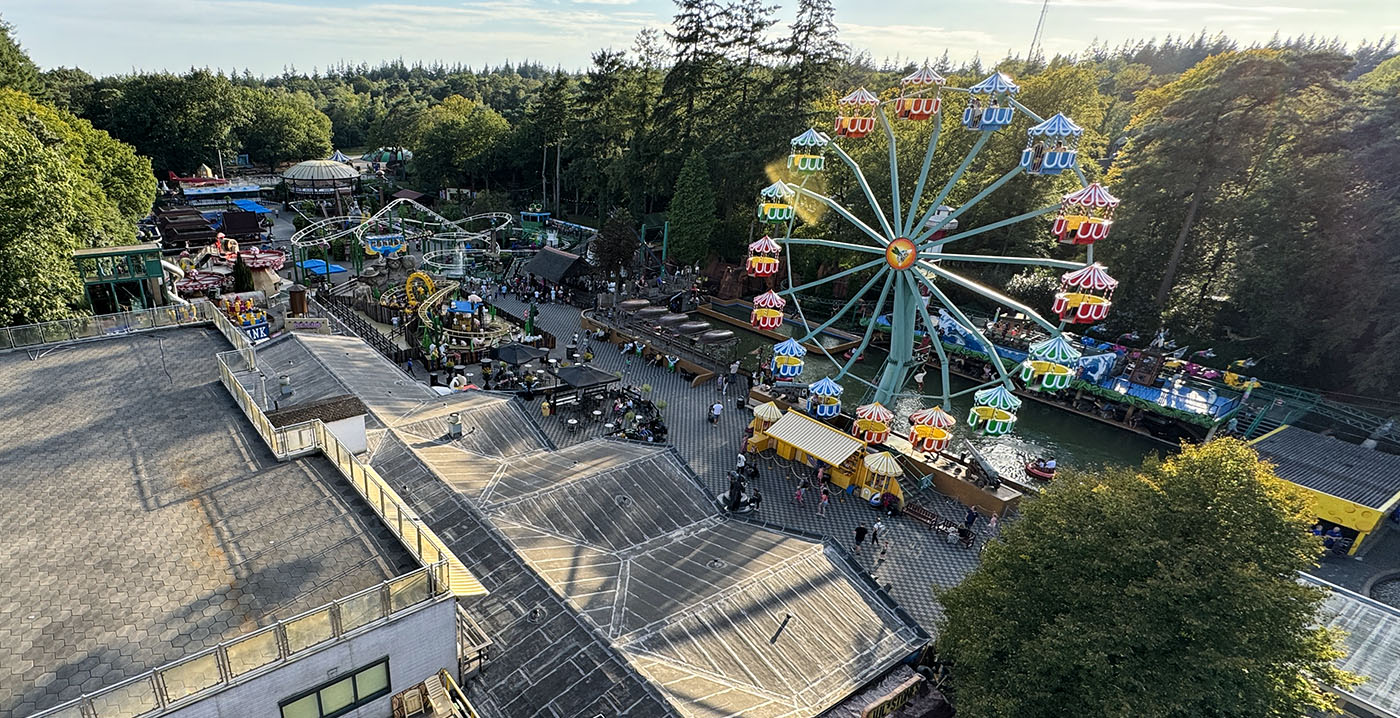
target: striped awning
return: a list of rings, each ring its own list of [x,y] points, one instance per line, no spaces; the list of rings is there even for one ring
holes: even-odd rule
[[[865,442],[795,411],[789,411],[765,433],[833,466],[842,464],[853,454],[865,446]]]
[[[758,418],[765,421],[776,421],[780,419],[782,415],[782,411],[775,403],[771,401],[754,407],[754,415]]]
[[[871,472],[883,476],[897,477],[903,475],[903,469],[889,452],[879,452],[879,453],[868,455],[863,459],[866,466]]]

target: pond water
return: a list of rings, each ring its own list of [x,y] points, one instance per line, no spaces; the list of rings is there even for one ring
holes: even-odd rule
[[[1111,464],[1136,466],[1149,454],[1163,455],[1171,449],[1165,445],[1103,423],[1024,398],[1014,432],[1008,436],[990,437],[977,433],[963,422],[972,404],[972,395],[954,397],[951,412],[960,422],[953,430],[952,450],[956,450],[966,438],[1009,478],[1024,482],[1024,458],[1054,456],[1061,467],[1087,469]],[[839,367],[821,353],[808,352],[800,381],[809,382],[838,373]],[[890,408],[899,418],[935,404],[935,398],[914,395],[915,388],[912,380],[906,388],[907,394],[901,395]],[[745,368],[755,368],[758,360],[754,349],[771,345],[771,341],[755,333],[736,328]],[[851,373],[873,382],[885,358],[884,351],[872,349],[867,351],[865,360],[854,364]],[[847,411],[853,410],[871,390],[867,385],[849,376],[839,382],[846,390],[842,398]],[[973,387],[972,381],[951,375],[954,393]],[[939,373],[931,369],[926,376],[925,387],[937,388]],[[906,426],[901,420],[896,419],[896,430]]]

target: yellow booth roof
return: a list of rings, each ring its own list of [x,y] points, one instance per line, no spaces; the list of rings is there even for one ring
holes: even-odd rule
[[[765,432],[769,436],[792,446],[833,466],[840,466],[857,451],[863,448],[866,444],[858,438],[795,411],[790,410],[779,420]]]

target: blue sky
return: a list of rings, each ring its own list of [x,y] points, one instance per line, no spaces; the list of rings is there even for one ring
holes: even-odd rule
[[[673,9],[669,0],[276,0],[5,0],[2,18],[18,26],[19,40],[41,66],[77,65],[95,74],[123,73],[134,69],[183,70],[193,65],[252,70],[260,74],[278,74],[286,65],[308,70],[342,61],[373,63],[388,59],[458,62],[474,66],[529,59],[570,68],[587,66],[591,52],[602,47],[627,48],[641,27],[668,27]],[[1096,38],[1112,42],[1170,34],[1223,31],[1243,41],[1266,41],[1272,34],[1337,36],[1350,43],[1400,32],[1400,0],[1051,0],[1042,43],[1047,52],[1080,50]],[[843,41],[878,58],[936,58],[947,49],[954,58],[999,58],[1009,50],[1023,53],[1030,44],[1041,0],[834,0]],[[790,11],[793,0],[775,0]]]

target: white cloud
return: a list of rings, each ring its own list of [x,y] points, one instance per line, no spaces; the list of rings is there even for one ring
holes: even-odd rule
[[[991,33],[977,30],[956,30],[942,27],[922,25],[870,25],[838,22],[842,40],[857,50],[868,50],[876,59],[896,56],[917,61],[926,58],[935,59],[941,56],[945,49],[955,58],[969,58],[980,51],[984,58],[999,57],[1005,49],[999,39]]]

